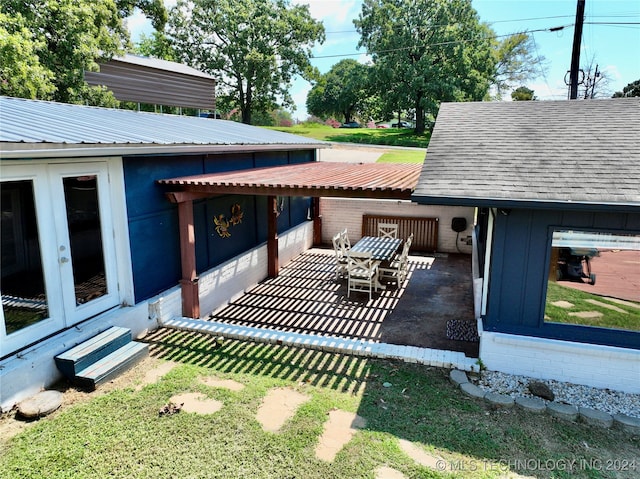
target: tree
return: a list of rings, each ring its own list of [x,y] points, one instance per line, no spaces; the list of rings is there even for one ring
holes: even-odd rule
[[[12,17],[0,12],[0,94],[25,98],[49,98],[55,90],[55,86],[53,82],[53,73],[40,64],[37,52],[43,48],[43,42],[35,38],[32,32],[26,27],[24,19],[20,13]]]
[[[621,90],[623,91],[614,93],[613,98],[621,97],[640,97],[640,79],[630,83]]]
[[[288,91],[293,76],[298,74],[309,81],[319,74],[309,61],[311,49],[315,43],[324,41],[324,27],[311,17],[307,5],[290,6],[288,0],[248,0],[241,2],[230,0],[180,0],[170,13],[167,32],[173,43],[180,61],[215,76],[220,89],[219,98],[241,109],[243,123],[251,123],[252,111],[269,112],[280,102],[286,107],[293,106],[293,101]]]
[[[584,99],[591,99],[605,97],[609,97],[611,94],[609,87],[610,80],[608,75],[604,72],[599,70],[599,65],[596,64],[595,57],[592,57],[588,64],[584,65],[581,69],[582,79],[579,84],[578,97]]]
[[[352,59],[346,59],[335,64],[312,88],[308,95],[306,105],[309,112],[320,117],[337,116],[343,116],[345,124],[352,121],[355,114],[362,112],[366,100],[369,96],[368,89],[368,67]]]
[[[492,32],[494,47],[493,47],[496,63],[494,74],[491,82],[495,89],[497,99],[501,99],[504,91],[511,89],[514,85],[531,79],[536,77],[538,73],[546,68],[544,64],[545,59],[541,56],[531,54],[535,49],[532,37],[525,33],[518,33],[507,37],[501,41],[498,41]]]
[[[482,100],[487,92],[494,75],[496,61],[492,49],[491,35],[487,26],[481,24],[470,0],[416,0],[409,2],[397,0],[364,0],[361,13],[354,23],[361,36],[359,46],[365,46],[373,59],[376,79],[382,97],[395,111],[414,109],[416,117],[416,133],[424,133],[426,113],[436,113],[440,101]]]
[[[7,37],[3,35],[1,55],[3,94],[23,97],[44,99],[70,103],[85,103],[110,106],[117,103],[112,94],[102,87],[90,87],[84,80],[84,71],[94,71],[98,69],[97,61],[122,53],[129,44],[129,35],[123,24],[123,15],[135,6],[145,9],[152,15],[159,15],[163,7],[162,0],[49,0],[45,1],[3,0],[0,6],[2,22],[1,29],[7,32]],[[15,55],[19,52],[24,52],[25,56],[22,60]],[[155,24],[162,25],[162,17]],[[17,74],[10,79],[4,76]],[[27,79],[25,84],[19,78]]]
[[[134,51],[144,56],[170,61],[176,61],[177,55],[173,47],[171,40],[161,31],[154,31],[151,36],[141,34],[138,44],[135,46]]]
[[[524,86],[521,86],[512,92],[511,95],[513,101],[527,101],[536,100],[536,97],[534,95],[534,91]]]

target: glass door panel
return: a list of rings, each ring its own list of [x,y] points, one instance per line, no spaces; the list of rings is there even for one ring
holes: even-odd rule
[[[0,201],[1,219],[0,231],[1,241],[0,249],[1,255],[0,271],[1,275],[2,308],[6,336],[50,318],[46,292],[34,198],[34,186],[31,180],[3,182]]]
[[[67,177],[62,179],[64,192],[70,250],[70,260],[72,265],[75,300],[76,307],[80,305],[101,297],[107,294],[106,272],[104,260],[104,254],[101,231],[97,178],[94,174],[85,176]]]

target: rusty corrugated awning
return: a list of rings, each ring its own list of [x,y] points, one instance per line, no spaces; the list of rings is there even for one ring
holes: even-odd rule
[[[371,163],[367,164],[312,162],[209,174],[182,177],[158,180],[159,184],[172,186],[171,191],[181,196],[199,197],[228,194],[326,197],[379,198],[394,199],[409,199],[417,184],[422,164],[387,164]]]

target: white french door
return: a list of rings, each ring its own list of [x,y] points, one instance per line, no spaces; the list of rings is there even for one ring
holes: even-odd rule
[[[15,165],[2,167],[2,192],[1,217],[2,256],[1,275],[2,307],[0,329],[1,357],[117,305],[119,301],[115,245],[112,225],[109,177],[106,161],[92,163],[46,164],[29,166]]]

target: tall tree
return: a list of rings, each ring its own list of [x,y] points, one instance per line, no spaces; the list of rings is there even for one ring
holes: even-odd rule
[[[354,23],[361,36],[359,46],[365,46],[373,58],[378,84],[386,100],[394,105],[393,110],[415,109],[417,134],[424,132],[426,112],[435,113],[440,101],[481,100],[487,92],[495,70],[495,57],[492,51],[490,31],[486,25],[482,25],[469,0],[415,0],[408,2],[401,0],[364,0],[361,13]]]
[[[71,103],[86,103],[102,105],[113,105],[116,101],[112,94],[102,88],[89,86],[84,80],[84,71],[95,71],[98,67],[97,61],[123,52],[129,44],[129,35],[123,24],[123,16],[135,6],[142,8],[147,14],[160,17],[154,21],[158,25],[162,25],[162,0],[3,0],[0,4],[0,12],[3,16],[0,28],[8,32],[9,36],[0,41],[4,45],[0,53],[3,93],[9,95],[52,100]],[[39,86],[32,85],[26,88],[13,79],[5,79],[6,72],[18,69],[21,76],[36,79]],[[28,54],[23,61],[18,61],[14,54],[20,50]]]
[[[525,86],[521,86],[514,90],[511,95],[513,101],[529,101],[536,100],[534,93],[534,91],[530,89]]]
[[[170,13],[167,32],[174,44],[179,60],[216,77],[220,89],[218,96],[241,109],[242,123],[251,123],[252,111],[270,112],[279,102],[285,107],[294,106],[289,93],[290,84],[293,76],[299,74],[307,80],[317,76],[317,70],[311,66],[309,59],[313,45],[324,40],[324,27],[310,16],[308,5],[290,5],[288,0],[246,0],[242,2],[231,0],[179,0],[176,6]]]
[[[493,49],[496,63],[493,77],[491,81],[492,85],[495,89],[497,99],[501,99],[504,92],[512,88],[517,84],[521,84],[526,81],[535,78],[538,74],[546,69],[545,60],[543,56],[533,54],[535,47],[533,37],[525,33],[519,33],[508,36],[501,41],[497,40],[492,30],[490,33],[493,39],[494,45]]]
[[[640,79],[630,83],[624,87],[622,91],[615,92],[613,96],[614,98],[625,97],[640,97]]]
[[[368,67],[352,59],[345,59],[334,65],[312,88],[308,95],[306,105],[309,112],[320,117],[333,116],[343,116],[345,123],[351,122],[355,114],[362,112],[366,101],[369,96],[368,89]]]

